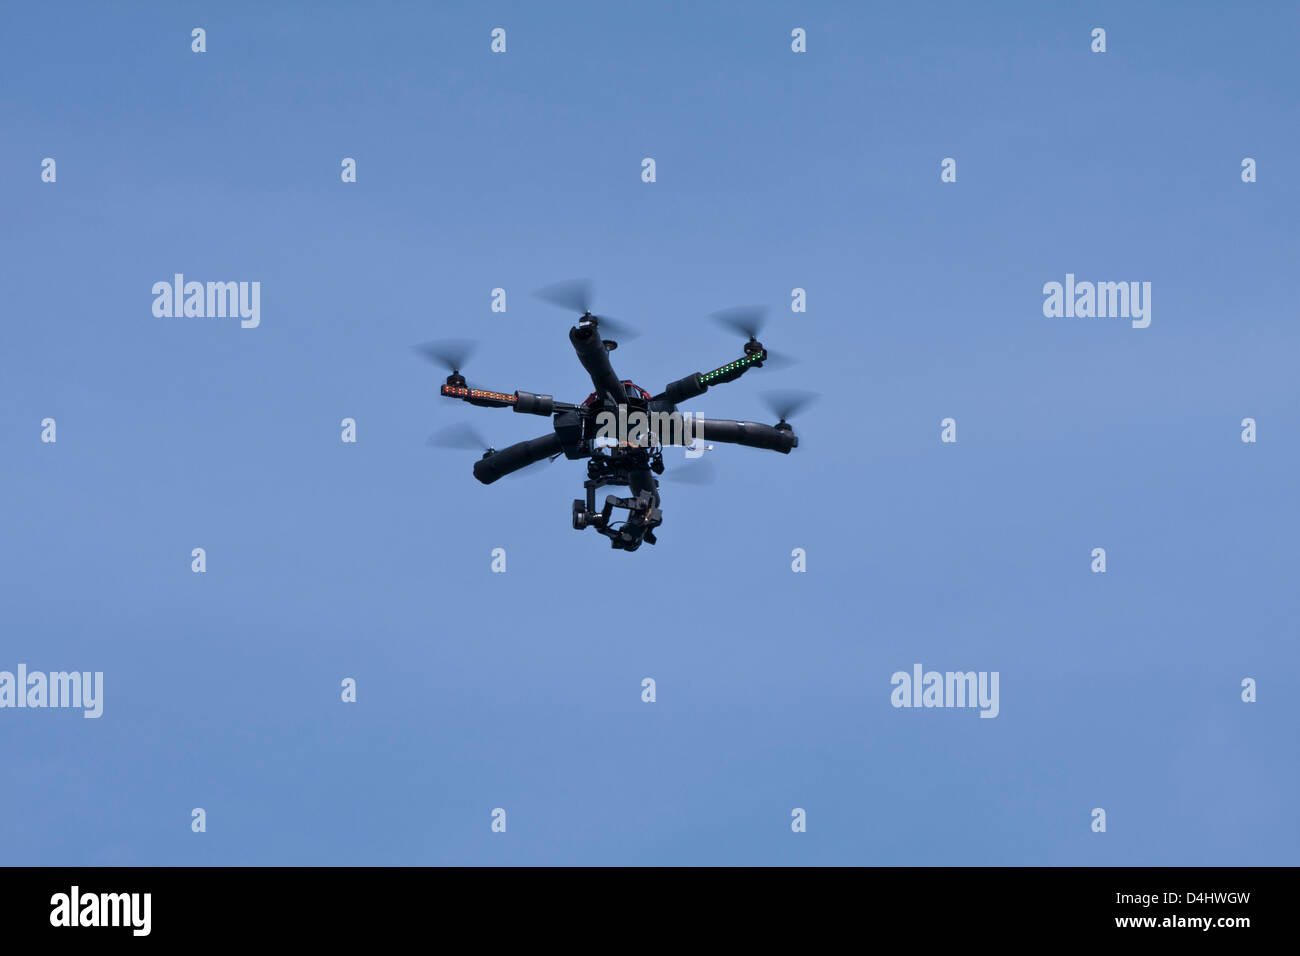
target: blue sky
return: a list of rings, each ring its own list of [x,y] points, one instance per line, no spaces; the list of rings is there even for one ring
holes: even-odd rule
[[[6,331],[1,357],[0,669],[104,671],[104,717],[54,710],[0,710],[0,845],[11,864],[1295,864],[1297,857],[1297,512],[1296,301],[1297,9],[1291,4],[562,4],[170,4],[7,9],[0,44]],[[688,408],[715,417],[762,420],[765,387],[822,391],[791,456],[719,446],[714,487],[664,486],[661,543],[627,555],[568,525],[583,468],[565,460],[486,488],[471,478],[474,455],[424,447],[436,428],[468,420],[500,445],[543,433],[545,420],[448,402],[410,345],[445,336],[479,338],[471,382],[580,400],[591,388],[566,339],[569,318],[529,293],[572,275],[597,279],[598,306],[644,330],[614,355],[619,373],[651,389],[737,357],[740,341],[706,320],[712,310],[759,301],[774,309],[764,342],[803,361],[712,390]],[[150,287],[179,271],[196,281],[260,281],[262,323],[154,317]],[[1000,713],[890,707],[892,673],[925,668],[1000,672]],[[1152,322],[1044,318],[1042,286],[1065,278],[1152,282]],[[339,182],[342,157],[357,159],[358,182]],[[957,183],[939,182],[942,158],[958,160]],[[1092,548],[1107,548],[1107,573],[1090,573]],[[792,28],[807,29],[808,53],[790,52]],[[1107,833],[1090,832],[1091,808],[1107,809]],[[492,28],[507,30],[507,53],[488,51]],[[957,444],[939,442],[944,417],[957,419]],[[339,701],[342,678],[357,679],[358,702]],[[207,549],[207,573],[190,573],[193,547]],[[1258,680],[1258,703],[1239,700],[1244,677]],[[342,418],[357,420],[357,444],[340,442]],[[190,52],[193,27],[207,29],[207,53]],[[793,548],[807,549],[808,573],[791,573]],[[794,287],[807,289],[807,313],[789,311]],[[1258,421],[1258,442],[1240,441],[1242,418]],[[1257,159],[1258,183],[1240,181],[1245,156]],[[792,808],[807,810],[807,833],[791,833]],[[489,831],[494,807],[507,810],[507,833]],[[1096,26],[1107,29],[1107,53],[1089,52]],[[57,182],[40,182],[42,158],[57,160]],[[207,833],[190,832],[193,807],[206,809]],[[45,417],[57,420],[57,443],[39,441]]]

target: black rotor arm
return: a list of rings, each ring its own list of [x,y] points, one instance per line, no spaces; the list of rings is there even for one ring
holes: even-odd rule
[[[748,346],[742,357],[721,367],[705,373],[695,373],[668,385],[661,394],[654,396],[653,400],[674,405],[702,394],[711,386],[734,381],[751,368],[760,367],[767,356],[766,350],[760,345],[753,349]]]
[[[597,393],[606,395],[617,404],[627,404],[627,395],[621,381],[613,370],[609,358],[609,352],[600,336],[595,323],[585,322],[570,329],[569,337],[581,363],[587,371]]]
[[[491,451],[473,465],[474,476],[483,484],[490,484],[502,477],[527,466],[561,453],[563,449],[559,435],[553,431],[537,438],[516,443],[498,451]]]
[[[516,412],[550,417],[555,412],[576,410],[578,406],[568,403],[555,401],[551,395],[537,394],[517,389],[514,393],[498,392],[449,383],[441,386],[441,394],[446,397],[459,399],[480,407],[510,407]]]
[[[693,426],[700,430],[702,439],[706,441],[736,444],[788,454],[794,448],[798,446],[798,438],[788,424],[775,426],[745,421],[723,420],[693,417]]]

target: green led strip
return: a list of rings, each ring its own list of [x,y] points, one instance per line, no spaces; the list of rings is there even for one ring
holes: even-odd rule
[[[700,382],[707,385],[710,381],[738,368],[746,367],[761,359],[763,352],[752,354],[705,374],[700,377]]]

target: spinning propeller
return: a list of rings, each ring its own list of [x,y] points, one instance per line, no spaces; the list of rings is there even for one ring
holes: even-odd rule
[[[483,452],[485,456],[496,450],[477,429],[467,423],[457,423],[445,427],[429,437],[425,444],[429,446]]]
[[[711,462],[701,459],[684,459],[683,463],[666,472],[660,480],[667,480],[669,484],[683,484],[701,486],[713,484],[716,479],[716,469]]]
[[[758,340],[758,334],[767,326],[769,311],[765,306],[750,305],[730,308],[711,313],[710,317],[720,324],[746,337],[745,352],[750,353],[765,349]],[[797,364],[796,360],[782,353],[776,353],[766,349],[767,355],[762,364],[773,370],[779,370]]]
[[[466,451],[483,452],[481,457],[486,458],[499,452],[476,428],[466,423],[455,423],[442,428],[427,439],[426,446]],[[505,477],[513,478],[530,470],[533,466],[526,466]],[[556,455],[545,460],[553,461],[560,456]]]
[[[466,388],[466,380],[460,372],[477,347],[477,341],[456,339],[434,341],[413,347],[415,351],[431,362],[445,368],[451,373],[446,380],[446,384]]]
[[[635,339],[640,334],[637,330],[626,323],[606,315],[597,315],[592,313],[591,308],[593,300],[593,283],[588,279],[571,279],[550,285],[534,293],[537,297],[551,304],[569,311],[579,313],[579,325],[592,324],[628,341]]]
[[[762,400],[772,413],[778,417],[777,429],[788,431],[793,430],[787,420],[811,405],[820,397],[820,393],[798,390],[773,390],[760,393]]]

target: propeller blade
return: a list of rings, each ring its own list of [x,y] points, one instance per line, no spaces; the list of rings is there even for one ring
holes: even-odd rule
[[[432,435],[425,443],[430,446],[473,451],[481,453],[486,451],[490,446],[488,440],[474,427],[466,423],[457,423],[445,427]]]
[[[590,279],[573,279],[556,283],[537,291],[535,295],[542,300],[567,310],[580,316],[590,314],[594,296],[594,286]],[[627,341],[637,338],[640,334],[634,326],[610,316],[591,314],[603,333],[609,333],[605,337],[615,337]]]
[[[685,459],[683,464],[676,466],[661,477],[667,479],[670,484],[683,484],[701,486],[714,484],[716,477],[716,469],[712,463],[703,459]]]
[[[791,417],[812,404],[820,397],[819,393],[807,391],[785,390],[760,392],[764,402],[779,421],[786,421]]]
[[[505,476],[502,480],[506,481],[510,481],[536,473],[542,470],[551,463],[555,461],[561,455],[555,455],[530,464],[511,473]]]
[[[775,352],[766,348],[767,356],[763,363],[763,368],[775,371],[783,370],[798,364],[798,360],[790,356],[783,352]]]
[[[593,290],[592,282],[588,279],[572,279],[550,285],[536,292],[536,296],[552,304],[579,314],[590,312]]]
[[[478,342],[471,340],[438,340],[414,346],[414,350],[430,361],[443,367],[452,372],[460,371],[476,349]]]
[[[768,310],[766,306],[741,306],[718,311],[711,314],[711,318],[723,325],[748,338],[756,338],[766,325]]]
[[[602,314],[593,316],[604,338],[616,337],[621,340],[630,341],[639,337],[640,333],[637,329],[627,323]]]

